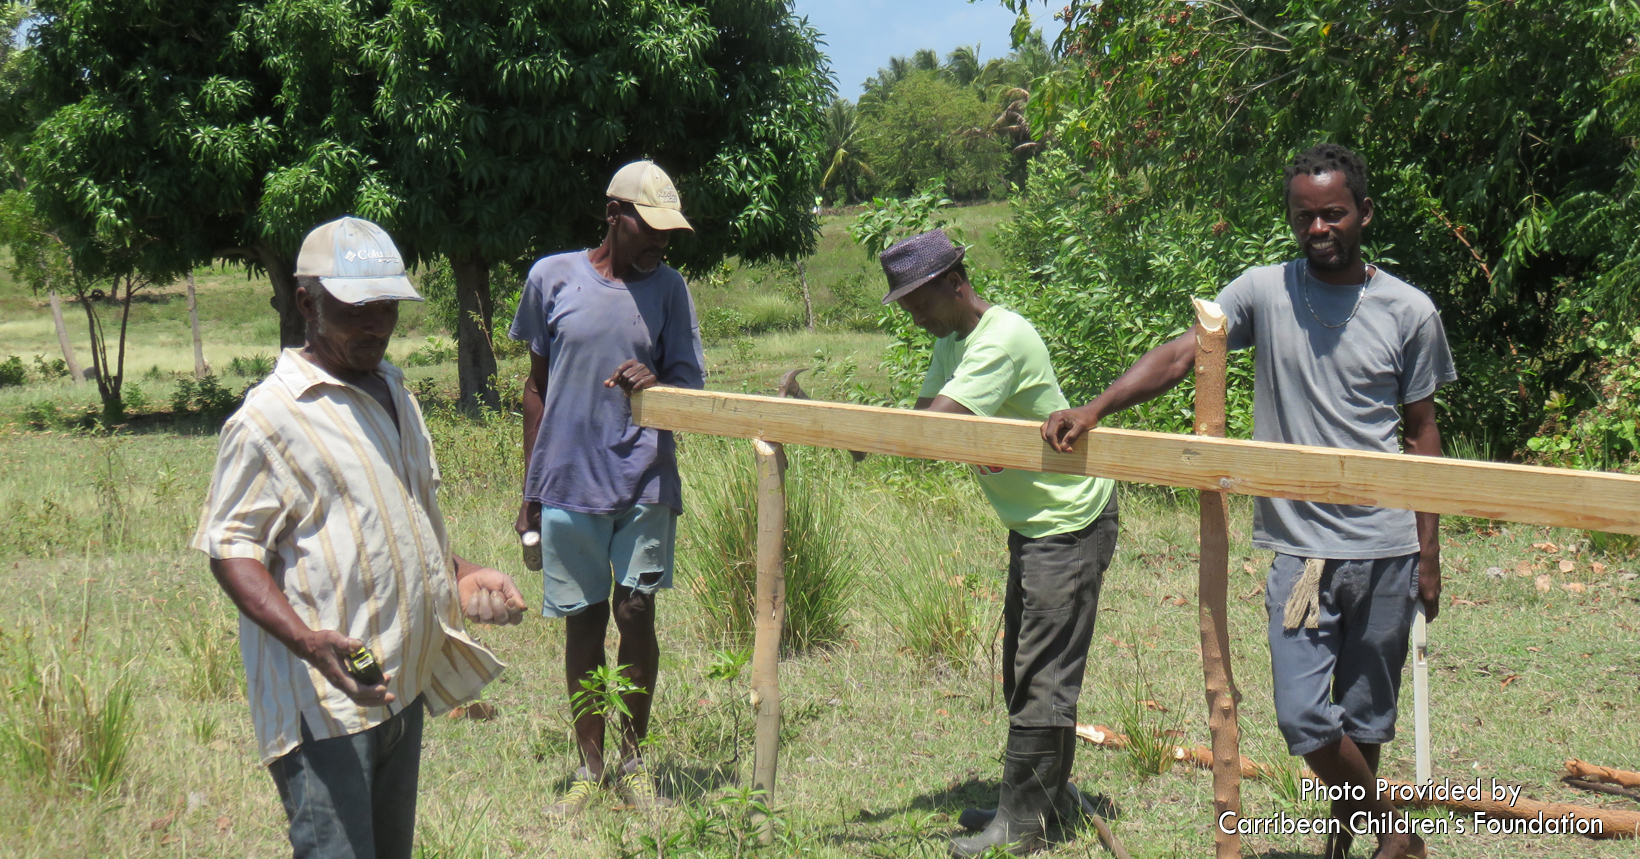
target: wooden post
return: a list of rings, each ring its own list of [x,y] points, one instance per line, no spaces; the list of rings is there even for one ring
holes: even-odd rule
[[[202,379],[209,371],[203,355],[202,339],[197,310],[195,280],[191,270],[186,276],[186,294],[193,345],[194,355],[194,371],[196,379]]]
[[[1227,810],[1239,818],[1241,767],[1237,713],[1239,694],[1234,683],[1230,655],[1227,609],[1228,565],[1228,523],[1224,492],[1200,491],[1199,614],[1202,659],[1212,750],[1214,830],[1217,859],[1235,859],[1240,856],[1240,839],[1233,826],[1228,834],[1217,823]],[[1202,436],[1224,437],[1227,357],[1227,320],[1217,304],[1194,300],[1198,323],[1195,369],[1195,434]]]
[[[74,384],[81,384],[84,380],[84,375],[81,367],[74,353],[62,314],[61,303],[57,291],[48,284],[49,301],[52,312],[55,329],[66,367]]]
[[[809,332],[814,332],[816,328],[816,322],[810,290],[806,278],[806,261],[798,261],[797,266],[797,272],[800,284],[801,294],[805,308],[806,320],[806,327]]]
[[[782,445],[753,438],[752,443],[756,452],[758,483],[758,517],[755,594],[756,614],[751,683],[751,701],[756,711],[752,788],[763,792],[761,802],[772,805],[775,785],[780,723],[780,694],[778,680],[778,662],[786,599],[784,568],[786,513],[784,480],[787,460]],[[772,824],[765,817],[760,824],[760,838],[765,844],[772,840]]]

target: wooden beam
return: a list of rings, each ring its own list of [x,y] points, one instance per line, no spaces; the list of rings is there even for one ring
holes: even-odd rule
[[[1022,469],[1103,476],[1119,480],[1331,503],[1356,504],[1640,535],[1640,476],[1102,428],[1089,432],[1070,453],[1059,454],[1041,440],[1038,425],[1030,422],[661,387],[634,394],[631,400],[633,420],[641,426]]]

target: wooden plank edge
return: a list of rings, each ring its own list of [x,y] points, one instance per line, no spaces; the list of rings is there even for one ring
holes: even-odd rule
[[[657,428],[1033,470],[1100,476],[1123,480],[1319,502],[1414,509],[1435,513],[1640,535],[1640,477],[1620,474],[1105,428],[1093,429],[1069,454],[1058,453],[1041,441],[1037,423],[836,403],[658,387],[634,395],[631,404],[634,422]],[[931,450],[925,440],[929,434],[941,436],[943,447]]]

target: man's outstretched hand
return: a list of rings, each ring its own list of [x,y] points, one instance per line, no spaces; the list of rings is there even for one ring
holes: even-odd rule
[[[605,387],[620,387],[629,395],[636,391],[640,391],[652,387],[658,383],[657,377],[641,362],[634,359],[629,359],[619,366],[608,380],[604,382]]]
[[[489,568],[480,568],[460,578],[458,582],[458,596],[466,617],[475,622],[500,625],[520,623],[527,606],[511,577],[497,570]]]
[[[1080,407],[1053,412],[1041,427],[1042,438],[1058,452],[1069,452],[1077,440],[1089,430],[1098,425],[1098,420],[1089,405]]]

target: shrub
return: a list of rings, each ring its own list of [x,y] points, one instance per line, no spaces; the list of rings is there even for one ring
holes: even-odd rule
[[[35,355],[33,360],[36,374],[44,381],[51,381],[66,377],[70,374],[66,362],[60,358],[48,360],[41,355]]]
[[[173,394],[171,402],[173,412],[177,414],[197,414],[213,420],[223,420],[239,407],[243,399],[243,392],[236,394],[222,386],[214,375],[208,374],[197,382],[185,378],[180,380]]]
[[[703,343],[712,344],[734,339],[745,333],[747,322],[744,316],[735,308],[722,306],[713,306],[700,313],[699,323],[701,336]]]
[[[755,613],[757,503],[755,461],[745,446],[703,437],[691,437],[689,443],[713,447],[713,455],[696,461],[689,538],[684,556],[693,574],[689,586],[699,605],[701,633],[710,641],[734,647],[746,647],[752,642]],[[846,625],[844,617],[856,587],[852,558],[843,524],[844,510],[840,485],[827,468],[823,453],[804,451],[801,457],[793,457],[787,474],[787,526],[785,559],[786,611],[782,640],[785,651],[796,652],[840,641]]]
[[[148,408],[150,404],[147,394],[136,384],[132,382],[128,382],[121,386],[121,400],[124,407],[130,411],[139,412]]]
[[[435,336],[430,336],[422,347],[409,354],[403,362],[405,367],[417,367],[434,366],[454,361],[457,356],[457,348],[455,342]]]
[[[27,381],[27,373],[24,365],[20,357],[13,355],[0,362],[0,388],[25,385]]]

